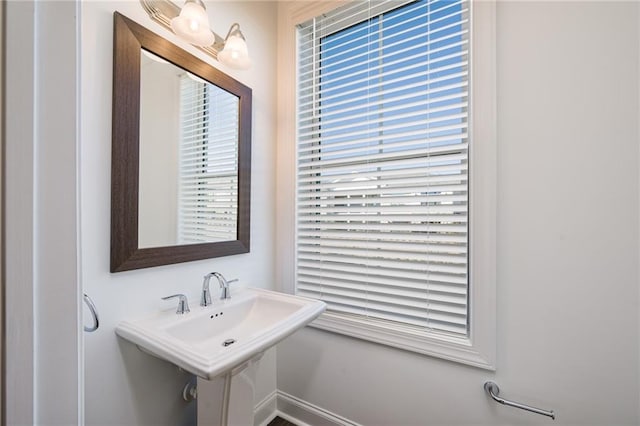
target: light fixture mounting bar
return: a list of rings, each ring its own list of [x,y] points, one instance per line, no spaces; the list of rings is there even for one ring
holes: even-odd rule
[[[173,32],[170,25],[171,19],[178,16],[180,13],[180,8],[170,0],[140,0],[140,2],[147,13],[152,19],[166,28],[170,31]],[[218,56],[218,52],[224,48],[224,39],[213,31],[215,39],[214,43],[210,46],[201,47],[199,46],[195,46],[211,56],[216,60]]]

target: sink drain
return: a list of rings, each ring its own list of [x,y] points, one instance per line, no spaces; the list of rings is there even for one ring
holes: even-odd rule
[[[226,339],[222,344],[223,347],[227,347],[231,345],[237,341],[234,339]]]

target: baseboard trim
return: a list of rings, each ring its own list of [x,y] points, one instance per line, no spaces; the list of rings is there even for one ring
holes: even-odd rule
[[[277,390],[270,394],[257,404],[254,411],[254,426],[267,426],[274,418],[278,416],[299,426],[313,426],[317,425],[328,426],[362,426],[357,423],[336,414],[330,411],[299,398],[281,391]]]
[[[255,406],[254,411],[254,426],[266,426],[278,415],[277,408],[277,390],[274,390]]]

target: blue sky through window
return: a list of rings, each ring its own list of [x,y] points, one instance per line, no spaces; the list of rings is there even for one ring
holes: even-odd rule
[[[462,36],[463,24],[460,18],[462,6],[459,1],[432,1],[420,0],[321,38],[320,98],[322,147],[323,158],[327,158],[334,152],[344,158],[344,143],[352,142],[353,148],[371,147],[376,150],[402,150],[422,147],[451,144],[451,140],[440,142],[430,139],[465,132],[459,128],[440,128],[460,124],[463,118],[451,118],[456,109],[463,113],[463,108],[458,106],[465,87],[460,86],[465,71],[459,59],[464,47]],[[408,142],[403,147],[391,147],[398,142]],[[363,151],[354,150],[354,157]],[[440,116],[448,118],[437,121]]]

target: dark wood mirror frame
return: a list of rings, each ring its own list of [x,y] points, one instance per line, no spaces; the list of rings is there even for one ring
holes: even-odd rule
[[[114,17],[113,88],[111,206],[111,272],[116,272],[218,257],[250,252],[250,211],[251,135],[252,93],[251,89],[173,44],[115,11]],[[140,57],[142,48],[180,67],[239,97],[238,209],[237,228],[237,240],[218,242],[147,248],[139,248],[138,238],[140,99]]]

